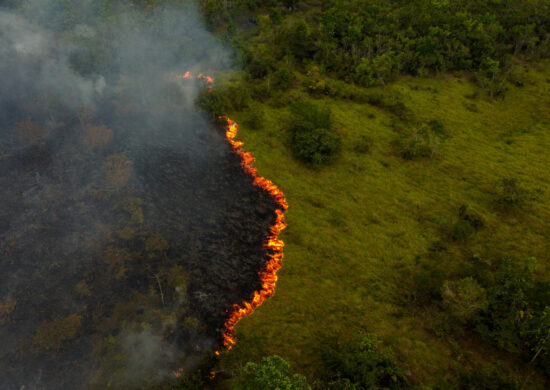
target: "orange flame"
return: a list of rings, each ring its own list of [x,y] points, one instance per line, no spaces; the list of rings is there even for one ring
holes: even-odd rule
[[[267,250],[268,260],[264,269],[259,274],[262,284],[262,290],[254,292],[250,301],[245,301],[240,305],[234,305],[229,317],[225,322],[223,336],[223,343],[227,350],[230,350],[236,342],[235,335],[235,325],[245,316],[250,314],[268,298],[274,294],[277,277],[277,272],[281,267],[284,243],[278,236],[286,226],[284,219],[284,212],[288,207],[285,197],[282,191],[271,181],[258,175],[257,169],[250,165],[254,162],[254,158],[251,153],[241,150],[243,142],[235,140],[238,130],[238,125],[229,118],[224,118],[227,120],[226,133],[226,138],[232,147],[233,151],[241,157],[241,165],[246,173],[254,178],[253,184],[267,191],[273,198],[280,207],[280,209],[275,209],[276,217],[275,223],[270,227],[270,234],[265,241],[264,246]],[[215,353],[219,356],[219,350]]]
[[[253,184],[267,191],[273,198],[280,208],[275,210],[276,220],[270,228],[270,234],[264,243],[268,260],[263,270],[259,272],[262,288],[252,294],[250,301],[245,301],[240,305],[234,304],[224,325],[224,331],[222,335],[223,343],[226,350],[230,350],[236,343],[235,332],[235,325],[245,316],[250,314],[268,298],[274,294],[277,280],[277,272],[281,267],[283,255],[284,242],[277,237],[287,226],[284,220],[284,211],[288,208],[288,204],[283,193],[272,181],[258,175],[257,169],[252,166],[255,160],[252,154],[241,150],[244,142],[235,140],[238,130],[238,125],[228,117],[221,117],[227,121],[225,137],[234,151],[241,159],[241,166],[246,173],[253,177]],[[201,73],[195,77],[205,81],[208,88],[211,89],[214,79]],[[188,70],[184,75],[176,75],[176,79],[194,79]],[[182,370],[173,373],[178,377],[182,375]],[[215,355],[220,355],[221,351],[216,351]],[[215,372],[211,372],[212,377]]]
[[[195,77],[192,75],[190,71],[187,71],[183,74],[177,74],[175,75],[175,79],[179,80],[184,79],[194,79],[194,78],[203,80],[206,84],[208,89],[212,89],[213,78],[209,76],[205,75],[201,73],[199,74]]]

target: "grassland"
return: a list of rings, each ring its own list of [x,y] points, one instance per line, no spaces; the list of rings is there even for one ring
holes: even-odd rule
[[[332,164],[315,170],[292,157],[285,128],[289,112],[266,103],[259,106],[267,114],[264,129],[252,130],[243,124],[239,134],[247,150],[254,153],[259,172],[274,181],[286,194],[290,207],[286,215],[288,226],[282,237],[286,243],[284,260],[275,296],[239,324],[237,331],[238,345],[223,357],[222,364],[228,371],[247,361],[258,361],[262,356],[277,354],[288,360],[299,372],[312,377],[321,374],[320,348],[324,343],[347,338],[358,331],[375,332],[392,346],[408,377],[415,383],[432,384],[439,378],[452,376],[458,367],[498,361],[505,368],[522,377],[522,364],[471,335],[450,335],[438,331],[437,311],[429,307],[417,307],[409,301],[414,274],[427,265],[445,270],[447,276],[458,272],[463,265],[476,259],[509,256],[537,258],[540,278],[548,277],[550,265],[550,62],[522,70],[527,81],[524,87],[511,86],[503,100],[491,99],[461,75],[447,75],[434,78],[400,78],[397,82],[379,89],[383,94],[398,90],[406,104],[421,121],[441,120],[446,135],[437,146],[433,158],[405,160],[396,153],[391,143],[401,135],[392,124],[395,120],[390,113],[374,106],[323,97],[315,100],[330,105],[336,129],[343,139],[342,150]],[[516,178],[526,190],[539,192],[538,198],[520,210],[505,212],[494,205],[499,184],[503,178]],[[463,204],[486,220],[484,228],[458,243],[449,239],[447,232],[458,216],[458,208]],[[231,117],[244,124],[247,112],[236,112]],[[369,150],[360,147],[366,136],[372,141]]]

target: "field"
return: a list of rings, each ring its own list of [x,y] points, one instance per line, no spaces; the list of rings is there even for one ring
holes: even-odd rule
[[[277,354],[288,360],[298,372],[310,377],[322,375],[320,350],[323,344],[347,339],[358,332],[374,332],[393,347],[396,357],[413,383],[433,384],[439,378],[452,377],[459,367],[498,361],[521,378],[525,365],[476,337],[441,329],[438,311],[433,305],[415,305],[415,275],[423,269],[435,269],[454,276],[466,263],[507,256],[538,258],[537,275],[547,278],[550,267],[550,109],[550,62],[521,68],[525,86],[511,86],[503,99],[491,99],[463,75],[444,75],[434,78],[402,77],[388,86],[376,88],[383,94],[399,94],[417,122],[439,121],[443,125],[428,157],[407,160],[397,153],[393,142],[407,132],[407,121],[398,121],[389,111],[365,103],[289,94],[289,99],[304,97],[329,106],[332,111],[335,131],[343,138],[342,150],[331,165],[313,169],[292,156],[286,129],[288,110],[276,108],[268,101],[258,107],[266,113],[263,129],[254,130],[242,124],[239,136],[245,143],[245,148],[256,156],[256,165],[262,175],[273,180],[285,193],[290,206],[286,216],[289,228],[281,235],[286,244],[284,262],[274,296],[237,326],[237,346],[221,359],[227,370],[235,369],[247,361],[257,361],[263,356]],[[518,210],[503,210],[496,205],[501,181],[514,178],[526,192],[539,194]],[[485,221],[483,229],[456,239],[450,238],[463,204]],[[246,123],[247,111],[229,115],[240,123]]]

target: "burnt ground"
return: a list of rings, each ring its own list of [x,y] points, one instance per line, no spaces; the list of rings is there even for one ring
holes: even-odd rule
[[[15,108],[13,117],[2,119],[2,140],[0,144],[0,360],[0,388],[5,389],[61,389],[102,388],[107,382],[114,386],[127,387],[171,375],[172,369],[192,370],[204,355],[220,346],[223,323],[231,306],[244,300],[260,287],[258,272],[266,262],[263,242],[275,217],[276,205],[266,192],[252,185],[252,179],[243,172],[235,155],[223,138],[223,130],[209,127],[201,116],[191,111],[161,112],[157,121],[154,112],[138,113],[110,102],[95,112],[51,116],[37,114],[27,118]]]

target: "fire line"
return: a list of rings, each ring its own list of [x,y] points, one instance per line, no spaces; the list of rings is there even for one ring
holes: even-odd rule
[[[288,208],[288,204],[282,191],[270,180],[259,175],[257,169],[251,165],[255,160],[251,153],[242,150],[243,142],[235,140],[238,130],[238,124],[226,116],[219,119],[226,119],[225,136],[235,153],[240,157],[243,170],[253,178],[253,184],[263,189],[269,193],[279,207],[275,210],[276,220],[270,228],[270,233],[264,243],[268,259],[264,268],[259,273],[262,288],[258,291],[254,291],[250,300],[233,306],[225,322],[222,336],[224,349],[229,350],[236,344],[235,331],[235,326],[242,318],[250,314],[268,298],[274,294],[277,280],[277,272],[281,267],[283,255],[284,242],[279,238],[279,234],[286,228],[284,213]],[[201,73],[195,77],[204,81],[210,90],[213,78]],[[188,70],[184,75],[176,75],[176,79],[195,79]],[[214,353],[218,355],[222,352],[218,350]]]
[[[274,294],[277,277],[277,272],[281,267],[284,243],[278,236],[286,228],[286,224],[284,220],[284,211],[289,207],[282,191],[271,181],[258,175],[257,169],[252,166],[254,159],[252,154],[241,149],[243,142],[235,140],[239,126],[229,118],[225,117],[227,121],[226,130],[226,138],[232,147],[233,151],[241,157],[241,165],[245,172],[254,178],[253,184],[267,191],[281,208],[275,210],[276,216],[276,221],[270,228],[270,234],[263,245],[266,249],[268,260],[265,267],[259,274],[262,284],[262,290],[254,292],[251,301],[245,301],[240,305],[234,305],[229,317],[225,322],[223,336],[223,343],[228,351],[236,344],[235,334],[235,325],[245,316],[250,314],[268,298]],[[220,351],[215,351],[218,356]]]

